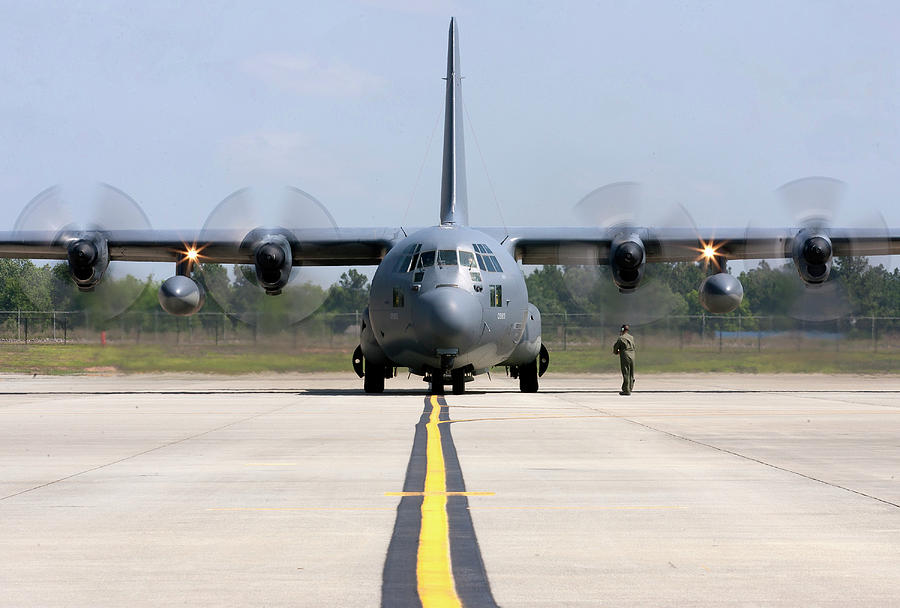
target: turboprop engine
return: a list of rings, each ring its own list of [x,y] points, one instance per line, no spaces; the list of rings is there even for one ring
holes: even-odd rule
[[[261,231],[252,231],[244,241],[245,245],[253,248],[253,258],[256,277],[259,284],[268,295],[279,295],[290,280],[293,263],[293,254],[291,245],[284,234],[265,234],[257,239],[255,235]]]
[[[613,241],[610,247],[610,267],[613,280],[620,292],[625,293],[633,291],[638,287],[643,274],[646,257],[643,242],[637,234],[618,235]]]
[[[203,306],[205,302],[205,293],[202,287],[188,276],[176,275],[163,282],[158,290],[158,299],[161,306],[167,313],[178,316],[189,316],[198,312]]]
[[[67,258],[69,270],[74,281],[80,291],[92,291],[100,281],[109,264],[109,258],[107,242],[99,233],[90,234],[85,233],[73,236],[67,243]]]
[[[808,284],[821,284],[828,279],[832,265],[832,244],[828,235],[823,232],[808,229],[804,229],[794,238],[792,252],[793,261],[802,280]]]
[[[743,295],[743,288],[739,280],[731,274],[722,272],[708,276],[702,282],[698,290],[700,302],[704,309],[712,313],[720,314],[732,312],[740,305]]]

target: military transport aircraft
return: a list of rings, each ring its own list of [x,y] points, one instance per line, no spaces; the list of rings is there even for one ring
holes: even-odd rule
[[[360,343],[353,355],[353,370],[364,379],[364,391],[378,394],[399,366],[423,377],[437,394],[449,383],[454,393],[464,392],[466,383],[495,366],[506,366],[519,381],[521,392],[535,392],[550,359],[541,339],[541,312],[529,302],[524,273],[519,264],[608,265],[618,291],[629,294],[640,287],[646,263],[707,259],[714,270],[698,288],[702,305],[712,313],[729,313],[740,304],[744,291],[738,279],[726,272],[725,260],[791,258],[804,284],[813,289],[828,282],[833,256],[900,254],[900,230],[838,229],[814,219],[795,229],[653,229],[622,224],[588,227],[475,228],[469,226],[465,167],[458,32],[455,20],[450,21],[447,63],[440,224],[408,232],[399,227],[363,228],[312,227],[301,217],[302,225],[243,225],[240,235],[209,222],[200,232],[157,231],[144,228],[141,213],[124,228],[103,226],[103,218],[82,228],[70,224],[59,230],[35,230],[29,222],[19,223],[13,232],[0,235],[0,257],[66,260],[73,280],[81,290],[90,291],[99,285],[112,260],[173,262],[176,274],[162,283],[158,294],[161,307],[173,315],[191,315],[203,308],[205,293],[192,276],[201,262],[253,265],[258,285],[268,294],[277,295],[285,289],[296,266],[376,265],[367,308],[362,316]],[[40,214],[41,196],[32,202],[33,212]],[[325,214],[323,206],[307,196]]]

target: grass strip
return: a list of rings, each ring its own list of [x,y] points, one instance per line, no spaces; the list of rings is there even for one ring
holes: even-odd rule
[[[6,344],[0,346],[0,373],[77,374],[99,372],[144,373],[165,372],[189,372],[233,375],[266,372],[345,372],[352,375],[350,350],[327,349],[298,351],[277,346],[267,348],[233,345],[158,345]],[[862,373],[900,373],[900,352],[871,352],[855,351],[837,352],[781,350],[709,352],[711,351],[651,349],[637,352],[636,367],[638,373]],[[609,354],[607,349],[552,350],[549,373],[614,373],[618,371],[618,358]]]

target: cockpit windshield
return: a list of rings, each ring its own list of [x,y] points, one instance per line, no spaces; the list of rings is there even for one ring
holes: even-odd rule
[[[438,250],[438,256],[437,261],[439,265],[443,266],[450,265],[458,265],[457,252],[456,250]]]
[[[419,260],[419,267],[423,268],[433,266],[435,259],[435,251],[426,251],[421,253]]]
[[[475,268],[477,264],[476,261],[475,256],[472,252],[460,250],[459,255],[460,265],[471,268]]]

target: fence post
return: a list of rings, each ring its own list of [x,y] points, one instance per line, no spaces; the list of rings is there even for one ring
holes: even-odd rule
[[[567,350],[567,333],[568,317],[568,313],[564,311],[563,330],[563,351]]]
[[[66,314],[63,319],[63,325],[64,341],[64,345],[67,344],[67,323],[68,315]]]
[[[24,341],[26,345],[28,342],[28,316],[26,316],[24,322]]]
[[[873,352],[877,352],[877,345],[876,322],[876,317],[873,315],[871,318],[871,333],[873,348]],[[26,337],[27,335],[27,324],[26,326]]]

